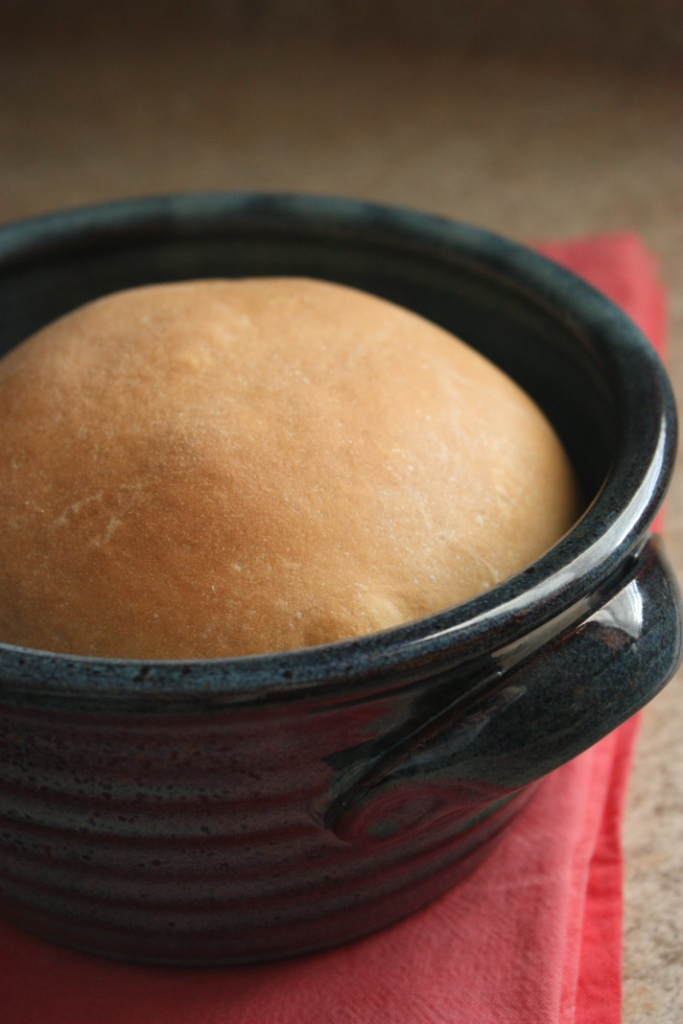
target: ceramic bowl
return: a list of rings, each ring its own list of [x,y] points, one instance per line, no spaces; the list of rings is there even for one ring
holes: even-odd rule
[[[61,943],[114,957],[163,964],[224,964],[289,956],[353,939],[408,914],[451,887],[483,857],[547,774],[597,741],[644,705],[674,673],[681,651],[681,619],[676,587],[659,545],[647,532],[669,481],[676,442],[675,404],[662,366],[641,333],[614,305],[576,277],[526,248],[468,226],[410,212],[348,201],[260,195],[212,195],[123,202],[15,224],[0,231],[0,344],[3,351],[66,311],[107,292],[144,283],[219,276],[307,275],[357,286],[413,309],[462,337],[511,374],[545,410],[565,444],[590,505],[573,530],[539,561],[485,594],[425,619],[356,640],[275,655],[182,663],[99,660],[0,646],[0,911],[7,919]]]

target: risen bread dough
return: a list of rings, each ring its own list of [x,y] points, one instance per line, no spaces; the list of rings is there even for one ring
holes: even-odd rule
[[[49,325],[0,361],[0,640],[38,649],[110,657],[179,659],[250,654],[315,645],[376,631],[434,612],[489,588],[536,559],[568,530],[578,513],[575,479],[559,441],[538,408],[506,375],[450,334],[402,308],[349,288],[305,279],[255,279],[238,281],[204,281],[141,288],[104,297]]]

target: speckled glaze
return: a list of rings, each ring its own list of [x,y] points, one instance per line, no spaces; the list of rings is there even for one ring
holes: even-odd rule
[[[669,481],[676,444],[675,409],[666,376],[645,338],[615,306],[574,276],[523,247],[470,227],[410,212],[342,200],[258,195],[211,195],[143,200],[69,212],[0,230],[0,349],[8,349],[45,323],[97,295],[143,283],[218,276],[307,275],[354,285],[403,304],[455,332],[503,367],[532,394],[559,431],[591,504],[578,526],[536,564],[489,592],[430,618],[358,640],[277,655],[201,662],[122,662],[63,656],[0,645],[0,909],[7,919],[62,943],[107,955],[152,963],[219,964],[275,958],[329,946],[377,929],[427,903],[473,868],[532,794],[542,777],[608,733],[654,696],[676,669],[681,651],[681,622],[676,583],[648,529]]]

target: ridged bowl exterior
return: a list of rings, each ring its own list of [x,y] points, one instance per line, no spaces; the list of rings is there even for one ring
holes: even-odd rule
[[[156,962],[199,963],[247,961],[303,951],[352,938],[406,914],[442,892],[478,861],[486,840],[500,830],[516,809],[515,803],[504,807],[462,832],[452,820],[405,843],[352,847],[319,824],[310,810],[326,796],[332,773],[325,760],[331,745],[353,746],[371,714],[382,714],[382,708],[309,708],[307,715],[287,706],[275,710],[191,716],[97,717],[85,715],[3,714],[0,753],[3,770],[0,829],[0,886],[4,916],[61,942],[113,956]]]

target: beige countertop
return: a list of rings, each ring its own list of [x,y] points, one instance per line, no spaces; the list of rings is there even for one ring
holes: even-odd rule
[[[525,241],[615,230],[638,230],[658,256],[671,301],[671,372],[680,400],[683,395],[683,119],[680,82],[662,77],[571,65],[556,59],[535,63],[384,46],[289,40],[286,44],[242,38],[229,31],[163,30],[155,24],[133,37],[106,29],[41,33],[38,23],[27,33],[0,33],[0,222],[83,203],[137,195],[190,190],[263,189],[347,195],[397,203],[470,221]],[[647,709],[637,752],[625,829],[627,855],[624,1024],[680,1024],[683,1012],[683,681],[680,675]],[[683,474],[678,473],[669,502],[668,549],[679,573],[683,573]]]

